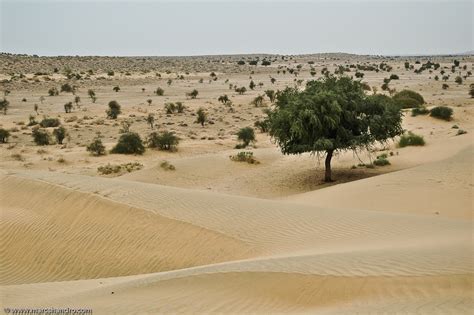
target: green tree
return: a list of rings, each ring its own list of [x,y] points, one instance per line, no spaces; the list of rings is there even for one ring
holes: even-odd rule
[[[0,111],[3,111],[4,115],[8,114],[7,113],[8,107],[9,109],[10,102],[5,98],[2,100],[0,100]]]
[[[198,90],[194,89],[195,90],[190,91],[192,92],[186,93],[186,96],[191,98],[192,99],[196,99],[197,95],[199,94]]]
[[[1,128],[0,129],[0,141],[1,143],[5,143],[7,142],[9,137],[10,137],[10,132],[8,130]]]
[[[156,148],[160,150],[174,151],[179,143],[179,138],[172,132],[164,131],[160,133],[156,132],[152,132],[148,137],[147,141],[148,147],[152,148]]]
[[[118,115],[121,114],[121,107],[118,102],[114,100],[115,101],[110,101],[108,105],[109,107],[110,108],[106,110],[107,117],[111,119],[117,119]]]
[[[197,115],[196,123],[202,124],[201,125],[203,128],[204,126],[204,125],[207,120],[207,115],[204,110],[203,108],[199,108],[196,113]]]
[[[60,126],[60,127],[53,130],[53,134],[55,137],[59,145],[63,143],[63,141],[67,135],[67,133],[66,129],[62,126]]]
[[[90,155],[98,156],[105,155],[106,153],[105,147],[102,142],[102,140],[98,137],[97,137],[87,146],[86,150],[92,154]]]
[[[96,96],[95,92],[91,89],[89,89],[88,92],[88,94],[92,101],[92,103],[95,103],[96,99],[97,99]]]
[[[66,113],[71,113],[73,106],[72,102],[69,102],[64,105],[64,109]]]
[[[145,148],[143,144],[142,140],[138,134],[133,132],[129,132],[121,135],[118,142],[115,147],[111,151],[111,153],[126,154],[137,154],[141,155],[145,152]]]
[[[254,89],[256,85],[253,80],[251,80],[249,86],[250,89],[253,90],[254,90]]]
[[[317,154],[322,153],[326,155],[325,162],[325,182],[332,181],[331,170],[331,159],[336,151],[355,150],[369,147],[376,142],[384,142],[404,132],[401,125],[402,115],[400,109],[390,97],[382,95],[365,96],[361,83],[345,76],[336,77],[328,76],[319,80],[308,82],[305,90],[301,91],[294,88],[288,88],[279,94],[274,109],[267,111],[267,117],[269,133],[276,141],[284,154],[300,154],[308,151]]]
[[[237,136],[238,140],[242,142],[243,143],[238,145],[235,147],[239,149],[247,147],[252,141],[252,143],[256,141],[254,129],[250,127],[245,127],[243,128],[242,128],[238,131]]]
[[[266,90],[265,93],[268,98],[269,98],[271,103],[275,103],[274,102],[276,98],[276,94],[274,90]]]

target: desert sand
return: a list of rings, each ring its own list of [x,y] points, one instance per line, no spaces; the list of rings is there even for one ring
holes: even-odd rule
[[[0,79],[11,105],[6,115],[0,115],[0,127],[12,131],[8,143],[0,144],[0,237],[1,243],[0,300],[3,307],[68,307],[91,308],[95,314],[249,313],[371,314],[469,314],[474,308],[473,196],[474,154],[474,103],[467,93],[472,76],[455,85],[452,74],[447,91],[440,88],[443,82],[433,80],[435,73],[416,74],[404,68],[405,59],[339,54],[323,54],[291,57],[266,56],[276,61],[269,66],[237,66],[236,61],[257,56],[209,56],[186,58],[39,57],[0,55]],[[324,164],[312,155],[284,156],[266,133],[257,132],[257,144],[250,149],[260,164],[237,163],[228,158],[237,153],[235,132],[264,117],[263,109],[271,105],[267,98],[263,108],[249,103],[266,89],[281,89],[295,84],[295,80],[317,79],[325,66],[332,72],[339,64],[378,63],[385,61],[401,77],[390,85],[397,90],[408,88],[421,93],[427,102],[427,108],[443,104],[454,109],[453,120],[445,121],[428,116],[412,116],[406,110],[402,126],[424,137],[426,146],[398,148],[396,141],[368,152],[338,154],[333,161],[335,183],[323,183]],[[151,130],[144,119],[150,113],[154,113],[158,130],[172,130],[182,139],[176,152],[148,150],[141,156],[111,154],[95,158],[84,148],[99,131],[108,150],[116,143],[123,120],[144,138]],[[63,145],[36,146],[32,141],[28,115],[59,117],[70,135]],[[63,104],[74,99],[70,92],[47,97],[48,88],[67,82],[77,85],[81,103],[70,113],[64,113]],[[101,165],[140,162],[141,170],[104,175],[96,171]],[[110,99],[120,102],[123,113],[116,122],[106,119],[105,110]],[[363,81],[379,88],[387,72],[366,71]],[[199,106],[205,108],[212,122],[202,127],[194,122],[194,113]],[[164,103],[182,101],[187,108],[183,114],[165,114]],[[240,95],[229,89],[229,83],[247,87],[251,79],[264,85]],[[454,57],[408,57],[409,62],[433,60],[449,68]],[[376,155],[387,152],[391,165],[367,168]],[[82,75],[80,80],[68,80],[62,73],[65,66]],[[218,96],[228,94],[233,104],[232,111],[217,101]],[[457,57],[472,71],[473,56]],[[303,65],[297,76],[277,70],[294,68]],[[195,88],[199,90],[197,99],[188,99],[184,94]],[[92,104],[86,90],[94,88],[98,101]],[[160,166],[165,160],[176,168],[169,171]],[[163,97],[152,94],[158,86],[165,90]],[[311,76],[308,60],[319,74]],[[454,125],[468,133],[458,136]],[[215,71],[218,80],[211,79],[209,73]],[[39,114],[34,113],[34,103],[39,105]],[[114,76],[107,76],[107,70],[115,70]],[[120,92],[111,90],[119,84]]]

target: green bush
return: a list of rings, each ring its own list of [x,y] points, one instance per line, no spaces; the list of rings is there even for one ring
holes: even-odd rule
[[[8,130],[1,128],[0,129],[0,141],[1,143],[5,143],[7,142],[10,135],[10,132]]]
[[[64,109],[66,113],[71,113],[73,108],[73,106],[72,102],[69,102],[64,105]]]
[[[199,93],[198,90],[194,89],[195,90],[190,91],[192,92],[186,93],[186,96],[192,98],[190,99],[195,99]]]
[[[378,156],[377,157],[374,161],[373,164],[377,166],[383,166],[390,165],[390,163],[388,159],[387,158],[387,154],[383,154]]]
[[[110,108],[106,110],[107,117],[111,119],[117,119],[118,115],[121,114],[121,107],[118,102],[114,100],[115,101],[110,101],[108,105],[109,107]]]
[[[254,124],[255,127],[260,130],[260,132],[264,133],[268,132],[268,122],[265,120],[261,121],[256,121]]]
[[[44,128],[53,127],[57,127],[61,124],[59,119],[57,118],[45,118],[40,122],[40,126]]]
[[[64,139],[67,135],[67,133],[66,129],[62,126],[60,126],[60,127],[53,130],[53,134],[55,137],[58,143],[58,144],[62,144]]]
[[[105,155],[106,153],[105,147],[102,142],[100,138],[96,137],[87,147],[87,151],[91,153],[91,155],[98,156]]]
[[[59,92],[57,88],[55,87],[53,87],[49,89],[48,92],[49,96],[55,96],[59,95]]]
[[[118,142],[115,147],[111,151],[111,153],[126,154],[137,154],[141,155],[145,152],[145,148],[143,144],[142,140],[138,134],[133,132],[129,132],[121,135]]]
[[[69,84],[70,83],[66,83],[62,85],[61,86],[61,92],[64,92],[71,93],[75,91],[74,87]]]
[[[204,125],[207,120],[207,115],[203,108],[199,108],[196,113],[197,115],[196,123],[202,124],[201,125],[203,128],[204,126]]]
[[[32,132],[33,141],[38,145],[49,145],[51,142],[51,137],[50,133],[46,130],[45,130],[38,128],[34,128]]]
[[[246,128],[242,128],[238,131],[237,136],[238,140],[242,142],[242,145],[239,146],[239,148],[243,148],[247,147],[252,141],[252,143],[256,141],[255,138],[255,133],[253,128],[249,127],[244,127]]]
[[[406,108],[419,107],[425,103],[424,98],[418,93],[414,91],[410,90],[402,90],[394,95],[393,98],[399,105],[402,108]]]
[[[164,131],[160,133],[157,132],[153,132],[149,135],[147,139],[147,143],[149,148],[156,148],[160,150],[174,151],[179,143],[179,138],[172,132]]]
[[[411,132],[407,132],[409,133],[407,134],[402,135],[398,143],[399,147],[414,146],[421,146],[425,145],[425,142],[423,137],[415,134]]]
[[[164,94],[164,90],[162,88],[158,87],[155,91],[155,94],[158,96],[163,96]]]
[[[258,162],[253,156],[253,152],[248,152],[243,151],[236,154],[237,155],[229,156],[229,157],[232,161],[241,162],[246,162],[250,164],[259,164],[259,160]]]
[[[413,117],[420,115],[426,115],[430,113],[430,111],[425,107],[419,107],[417,108],[413,108],[411,111]]]
[[[453,111],[451,108],[444,106],[437,106],[430,110],[430,116],[441,119],[449,121],[452,117]]]
[[[9,107],[10,103],[7,99],[4,98],[3,100],[0,100],[0,111],[3,111],[6,116],[7,111]]]

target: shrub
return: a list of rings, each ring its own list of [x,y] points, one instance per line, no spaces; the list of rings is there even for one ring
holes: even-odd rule
[[[259,160],[258,162],[253,156],[253,152],[245,151],[243,151],[236,154],[237,155],[229,156],[229,157],[232,161],[241,162],[246,162],[250,164],[259,164]]]
[[[113,165],[109,163],[107,165],[98,167],[98,172],[103,175],[115,174],[125,172],[130,172],[142,169],[143,167],[142,163],[136,162],[132,162],[128,163],[116,165]]]
[[[106,153],[105,147],[99,137],[96,137],[86,148],[87,151],[91,153],[91,155],[95,156],[99,156],[107,154]]]
[[[49,89],[48,92],[49,96],[55,96],[59,95],[59,92],[57,88],[55,87],[53,87]]]
[[[53,127],[57,127],[61,124],[59,119],[57,118],[45,118],[40,122],[40,126],[44,128]]]
[[[164,106],[166,113],[167,114],[171,114],[175,113],[176,109],[176,105],[173,103],[166,103]]]
[[[418,107],[424,104],[425,102],[423,97],[418,93],[414,91],[410,90],[402,90],[394,95],[393,98],[401,107],[402,108],[407,108]]]
[[[449,121],[452,117],[453,111],[451,108],[444,106],[437,106],[430,110],[430,116],[441,119]]]
[[[229,97],[226,94],[224,95],[219,96],[218,101],[225,105],[227,105],[230,101]]]
[[[156,132],[152,132],[148,137],[147,142],[149,148],[156,148],[160,150],[174,151],[179,143],[179,138],[172,132],[164,131],[160,133]]]
[[[164,90],[162,88],[158,87],[155,91],[155,94],[158,96],[163,96],[164,94]]]
[[[115,86],[114,88],[113,86],[113,91],[118,92],[120,91],[120,87],[119,86]]]
[[[253,80],[251,80],[249,86],[249,87],[252,91],[254,89],[256,85]]]
[[[195,88],[194,90],[188,93],[186,93],[186,96],[192,98],[190,99],[195,99],[199,93]]]
[[[61,90],[59,91],[64,92],[71,93],[75,90],[73,86],[72,86],[68,83],[66,83],[61,86]]]
[[[203,108],[199,108],[196,113],[197,115],[196,123],[202,124],[201,125],[203,128],[204,126],[204,125],[207,120],[207,115],[204,110]]]
[[[458,129],[457,134],[456,132],[456,136],[462,135],[463,134],[467,134],[467,131],[466,131],[462,129]]]
[[[248,146],[252,141],[253,144],[256,140],[255,141],[255,136],[254,129],[250,127],[246,127],[240,129],[237,134],[237,137],[239,141],[242,141],[242,145],[239,146],[239,148],[244,148]]]
[[[183,113],[185,108],[184,104],[181,102],[176,102],[176,111],[179,113]]]
[[[51,141],[51,137],[50,133],[46,130],[41,129],[36,127],[36,128],[33,129],[32,133],[33,141],[38,145],[49,145]]]
[[[411,132],[408,132],[408,134],[405,134],[400,137],[399,144],[398,142],[399,147],[414,146],[421,146],[425,145],[425,142],[423,137],[415,134]]]
[[[8,130],[1,128],[0,129],[0,141],[1,143],[5,143],[7,142],[10,135],[10,132]]]
[[[117,119],[118,115],[121,114],[121,107],[118,102],[114,100],[115,101],[110,101],[108,105],[109,107],[110,108],[106,110],[107,117],[111,119]]]
[[[247,91],[245,87],[241,87],[239,88],[235,88],[235,91],[240,95],[242,95]]]
[[[9,103],[10,104],[8,100],[4,98],[3,100],[0,100],[0,111],[3,111],[6,116],[7,111],[9,107]]]
[[[160,167],[164,169],[165,170],[172,170],[174,171],[176,169],[174,165],[170,164],[168,161],[164,161],[160,163]]]
[[[143,144],[142,140],[138,134],[133,132],[129,132],[121,135],[118,142],[115,146],[111,151],[111,153],[126,154],[137,154],[141,155],[145,152],[145,148]]]
[[[390,165],[390,163],[388,159],[387,158],[387,154],[383,154],[378,156],[377,157],[374,161],[373,164],[377,166],[383,166]]]
[[[413,108],[411,111],[413,117],[420,115],[426,115],[430,113],[430,111],[425,107],[419,107],[417,108]]]
[[[449,85],[445,83],[442,84],[442,89],[445,90],[449,88]]]
[[[274,90],[266,90],[265,93],[268,98],[269,98],[271,103],[274,103],[275,100],[277,95]]]
[[[455,83],[460,84],[462,84],[463,80],[462,80],[461,76],[457,76],[455,79]]]
[[[261,121],[256,121],[254,124],[255,127],[261,131],[259,132],[266,133],[268,130],[268,122],[265,120]]]
[[[67,135],[67,133],[66,129],[62,126],[60,126],[60,127],[53,130],[53,134],[55,137],[58,143],[58,144],[62,144],[64,139]]]
[[[72,111],[73,106],[72,102],[69,102],[64,105],[64,109],[66,113],[71,113]]]
[[[389,78],[391,80],[399,80],[399,76],[395,74],[391,74]]]
[[[471,97],[472,98],[474,98],[474,83],[469,85],[471,86],[470,87],[469,94]]]
[[[115,74],[113,70],[109,70],[107,73],[108,76],[114,76],[114,74]]]

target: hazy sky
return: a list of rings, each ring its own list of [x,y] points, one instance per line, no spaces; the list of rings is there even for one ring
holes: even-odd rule
[[[411,1],[403,0],[361,1],[350,0],[342,1],[196,1],[114,1],[98,0],[94,1],[0,0],[0,17],[1,23],[0,52],[46,55],[190,55],[213,54],[264,53],[293,54],[325,52],[344,52],[366,54],[437,54],[458,53],[473,50],[473,31],[474,1]]]

